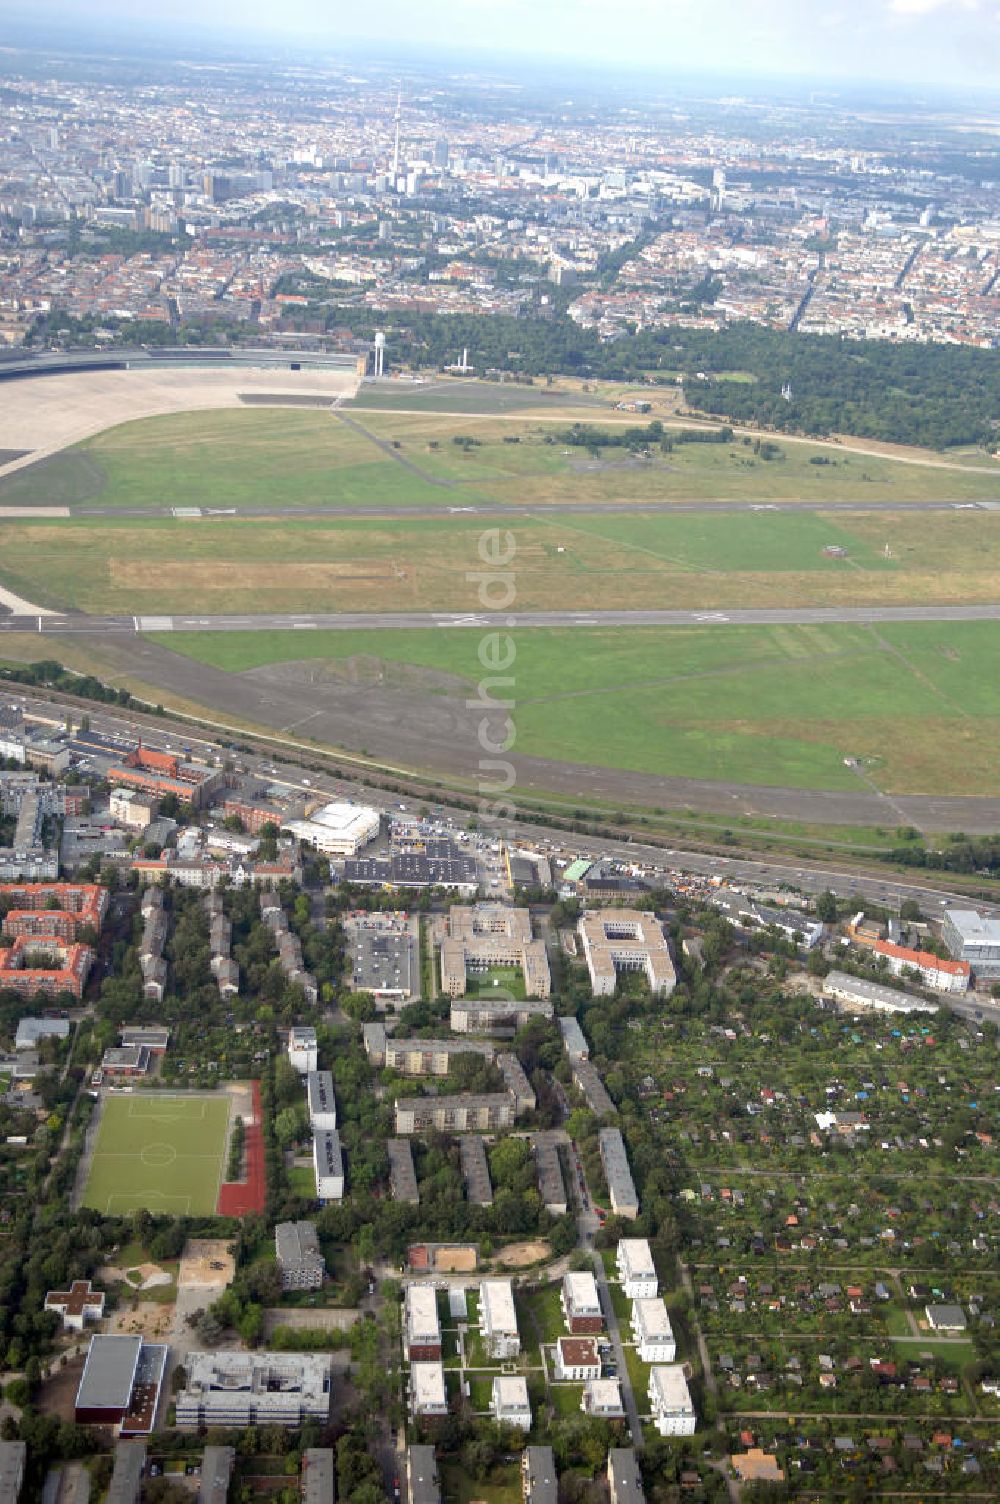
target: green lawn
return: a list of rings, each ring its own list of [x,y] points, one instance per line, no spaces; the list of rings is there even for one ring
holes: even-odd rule
[[[555,1343],[560,1336],[566,1335],[567,1330],[560,1302],[560,1286],[555,1284],[547,1286],[524,1297],[521,1302],[524,1315],[522,1327],[527,1345],[533,1345],[537,1340],[546,1345]]]
[[[581,1405],[583,1386],[577,1383],[556,1383],[549,1386],[548,1397],[557,1418],[574,1418],[581,1415]]]
[[[1000,728],[1000,625],[987,622],[841,626],[705,627],[666,629],[523,630],[514,634],[517,751],[537,756],[661,774],[805,788],[856,789],[862,785],[844,758],[860,758],[873,782],[894,793],[1000,793],[1000,767],[993,753]],[[290,660],[325,659],[335,674],[352,661],[404,666],[393,675],[405,685],[406,665],[453,675],[455,697],[464,697],[479,678],[478,632],[458,631],[163,634],[156,639],[172,650],[233,672]]]
[[[295,1195],[305,1198],[315,1198],[316,1188],[314,1171],[310,1167],[300,1166],[293,1166],[288,1170],[287,1175],[289,1190]]]
[[[519,519],[512,530],[517,608],[522,609],[694,608],[990,602],[1000,593],[1000,512],[899,514],[825,513],[778,511],[638,515],[567,515],[552,513]],[[505,519],[494,511],[492,518],[461,516],[314,519],[242,517],[187,519],[121,516],[7,521],[0,575],[7,586],[40,604],[103,613],[170,613],[192,610],[192,591],[203,614],[257,611],[471,610],[480,608],[477,570],[484,525],[505,527]],[[830,557],[830,546],[844,549],[846,557]]]
[[[508,996],[517,1000],[524,1000],[526,996],[523,974],[520,968],[495,966],[484,972],[470,972],[467,976],[466,995],[470,997],[481,997]]]
[[[138,1209],[176,1216],[214,1214],[221,1180],[230,1106],[228,1096],[161,1096],[108,1097],[103,1102],[97,1140],[82,1204],[110,1215],[125,1216]]]
[[[448,385],[432,392],[399,393],[396,412],[365,412],[365,404],[393,408],[393,393],[365,393],[352,415],[368,432],[358,432],[327,411],[261,408],[175,413],[122,424],[0,480],[0,504],[164,508],[179,506],[263,509],[279,505],[336,510],[482,504],[529,506],[541,503],[604,501],[623,504],[647,501],[744,499],[767,505],[784,500],[897,500],[996,498],[1000,475],[932,464],[903,462],[779,438],[780,459],[765,463],[745,444],[685,444],[642,461],[620,449],[606,449],[597,460],[578,447],[567,449],[555,436],[575,418],[588,418],[587,398],[568,392],[551,401],[528,389],[463,389]],[[619,426],[630,421],[595,404],[594,423]],[[402,446],[391,454],[378,447],[367,434]],[[471,449],[451,443],[456,435],[476,440]]]
[[[471,1504],[475,1501],[481,1501],[485,1504],[521,1504],[520,1470],[516,1464],[499,1465],[492,1469],[487,1479],[471,1478],[456,1461],[451,1460],[440,1463],[440,1477],[444,1504]]]

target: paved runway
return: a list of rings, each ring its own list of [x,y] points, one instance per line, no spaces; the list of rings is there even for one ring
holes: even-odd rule
[[[93,637],[175,632],[266,632],[304,630],[373,630],[583,628],[865,624],[1000,621],[1000,602],[949,606],[897,606],[678,610],[658,609],[588,611],[546,611],[445,613],[414,612],[185,615],[88,616],[82,613],[39,615],[0,614],[0,630],[60,635],[81,633]]]
[[[997,501],[963,502],[945,498],[921,501],[899,500],[787,500],[771,503],[725,500],[680,500],[641,502],[560,502],[470,504],[421,502],[419,506],[386,506],[373,499],[371,506],[301,506],[264,503],[227,508],[199,508],[200,517],[208,519],[236,516],[251,519],[284,517],[335,522],[341,519],[369,518],[413,520],[429,516],[464,514],[495,518],[588,515],[644,515],[757,513],[830,513],[889,514],[978,510],[987,512],[1000,510],[1000,489]],[[150,518],[176,516],[174,507],[119,507],[82,504],[64,510],[67,517]],[[33,508],[23,507],[18,516],[31,517]],[[51,510],[37,508],[38,517],[51,516]]]

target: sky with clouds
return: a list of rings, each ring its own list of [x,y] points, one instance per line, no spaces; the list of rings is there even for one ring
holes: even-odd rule
[[[0,0],[0,33],[3,18],[72,20],[76,30],[92,22],[129,32],[149,25],[228,32],[234,42],[242,36],[281,35],[292,41],[310,38],[334,47],[338,41],[471,49],[486,53],[636,65],[665,73],[717,71],[732,75],[784,74],[1000,87],[1000,0],[628,0],[620,7],[606,0],[380,0],[372,8],[334,0],[166,0],[155,6],[137,0]]]

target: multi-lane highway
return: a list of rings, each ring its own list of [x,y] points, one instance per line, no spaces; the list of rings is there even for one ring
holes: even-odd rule
[[[419,630],[431,628],[499,628],[676,627],[727,625],[804,625],[1000,621],[1000,602],[963,605],[917,605],[895,606],[678,610],[664,609],[569,611],[454,612],[284,613],[209,615],[87,615],[82,613],[14,614],[0,615],[0,630],[62,635],[76,632],[92,636],[170,632],[269,632],[289,630]]]

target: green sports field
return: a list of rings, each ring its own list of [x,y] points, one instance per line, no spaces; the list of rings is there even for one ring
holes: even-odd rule
[[[229,1097],[145,1095],[107,1097],[103,1102],[98,1135],[82,1204],[108,1215],[127,1215],[138,1209],[175,1216],[214,1214],[223,1170],[230,1111]]]

